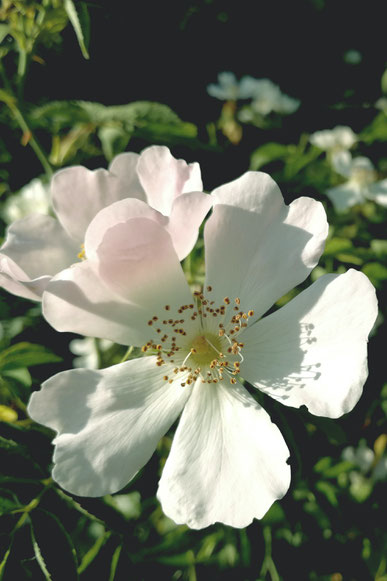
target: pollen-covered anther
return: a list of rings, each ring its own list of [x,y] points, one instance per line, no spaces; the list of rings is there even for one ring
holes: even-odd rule
[[[81,260],[86,260],[86,256],[84,244],[83,243],[79,246],[81,247],[81,251],[77,254],[77,258]]]

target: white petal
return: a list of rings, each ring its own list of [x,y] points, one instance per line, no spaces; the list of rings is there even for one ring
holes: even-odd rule
[[[226,296],[233,298],[240,297],[243,310],[253,309],[258,317],[268,310],[275,301],[306,278],[317,262],[322,252],[328,229],[325,212],[322,204],[310,198],[298,198],[289,207],[284,204],[279,188],[268,175],[260,172],[248,172],[238,179],[215,190],[216,205],[205,227],[206,269],[206,284],[213,287],[212,297],[219,303]]]
[[[54,275],[59,271],[78,260],[77,255],[80,251],[80,247],[70,239],[57,220],[49,216],[35,214],[14,223],[8,228],[6,240],[0,252],[12,259],[31,279],[45,275]]]
[[[240,385],[203,384],[199,379],[185,408],[174,438],[171,451],[166,463],[159,485],[158,496],[164,512],[178,524],[186,524],[196,530],[220,522],[236,527],[246,527],[254,518],[261,518],[275,500],[286,494],[290,481],[290,468],[286,462],[289,452],[280,431],[271,421],[268,415]]]
[[[27,411],[34,420],[56,430],[53,477],[65,490],[81,496],[100,496],[118,491],[129,482],[140,468],[149,460],[159,440],[166,432],[179,415],[190,393],[189,389],[182,389],[179,383],[170,384],[162,379],[165,371],[157,367],[155,356],[134,360],[99,371],[87,370],[74,370],[63,372],[51,378],[43,384],[41,391],[33,393]]]
[[[118,155],[114,158],[109,166],[109,172],[117,176],[125,186],[127,197],[136,198],[146,202],[146,195],[142,187],[137,174],[137,166],[139,158],[139,154],[131,152],[126,152]]]
[[[182,260],[189,254],[196,242],[201,224],[211,207],[213,200],[212,196],[199,192],[189,192],[181,195],[176,198],[173,203],[169,222],[167,229],[171,236],[175,250],[180,260]]]
[[[345,177],[349,178],[351,174],[352,166],[352,157],[350,151],[344,150],[346,151],[337,151],[332,153],[331,161],[333,167],[337,173]]]
[[[14,223],[8,228],[6,239],[0,251],[3,258],[1,266],[2,272],[6,275],[3,279],[4,287],[12,293],[28,298],[39,299],[46,283],[50,277],[78,260],[77,254],[81,249],[69,237],[57,220],[49,216],[35,214]],[[9,284],[6,283],[9,277]]]
[[[32,300],[40,301],[44,290],[51,279],[51,276],[45,276],[34,279],[30,279],[26,273],[11,259],[7,256],[0,254],[0,287],[15,295]]]
[[[365,201],[363,194],[363,188],[356,184],[351,181],[349,181],[338,187],[331,188],[326,191],[327,196],[328,196],[337,212],[342,212],[347,210],[354,205],[363,203]]]
[[[146,203],[140,200],[133,198],[126,198],[126,199],[115,202],[100,211],[91,222],[85,234],[85,250],[87,258],[93,257],[98,247],[101,243],[106,232],[112,227],[120,223],[124,224],[133,218],[144,217],[152,220],[164,226],[168,225],[168,219],[152,208]]]
[[[118,200],[131,196],[130,188],[115,175],[103,169],[98,169],[93,171],[81,166],[74,166],[58,171],[52,179],[51,188],[53,206],[61,223],[70,236],[79,243],[83,243],[84,235],[89,224],[96,214],[103,208]]]
[[[150,315],[159,315],[165,305],[181,306],[192,302],[192,295],[188,286],[172,243],[171,237],[165,229],[153,220],[141,217],[132,219],[115,225],[106,232],[96,252],[99,261],[98,272],[104,282],[113,292],[134,304],[144,309],[148,309]]]
[[[368,191],[368,197],[384,207],[387,207],[387,179],[383,180],[369,186]]]
[[[359,272],[351,269],[344,275],[325,275],[282,308],[253,325],[243,333],[244,346],[243,351],[244,360],[241,366],[241,375],[258,388],[284,404],[294,407],[305,405],[312,414],[335,418],[350,411],[358,401],[367,375],[367,338],[377,316],[377,304],[374,288],[366,276]]]
[[[163,146],[151,146],[142,152],[137,166],[137,170],[140,181],[146,193],[148,202],[151,206],[166,216],[170,214],[173,202],[175,198],[183,193],[191,191],[203,191],[200,168],[198,163],[187,164],[184,160],[178,160],[173,157],[167,147]]]
[[[116,295],[104,285],[91,267],[90,262],[86,260],[62,272],[49,283],[43,296],[43,314],[49,323],[57,330],[77,333],[89,336],[107,339],[126,345],[141,345],[149,340],[149,330],[147,330],[147,322],[150,317],[149,312],[124,300]]]

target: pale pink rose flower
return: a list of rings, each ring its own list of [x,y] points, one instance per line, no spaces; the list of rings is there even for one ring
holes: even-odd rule
[[[304,196],[286,206],[278,187],[266,173],[248,172],[238,179],[213,191],[213,211],[204,228],[206,279],[202,292],[192,293],[184,277],[170,234],[157,221],[144,217],[130,217],[131,199],[126,202],[127,221],[112,223],[85,241],[91,258],[56,276],[49,284],[42,300],[45,317],[57,330],[79,332],[141,347],[145,356],[102,370],[77,369],[59,373],[44,383],[41,391],[33,394],[28,407],[30,417],[56,431],[53,477],[64,489],[81,496],[99,496],[120,491],[149,460],[161,438],[181,415],[172,446],[162,474],[157,495],[167,516],[196,530],[218,522],[239,528],[264,515],[274,501],[285,494],[290,483],[289,451],[280,431],[238,378],[289,407],[307,406],[310,413],[335,419],[353,408],[360,396],[367,376],[367,338],[378,311],[373,287],[365,275],[352,269],[345,274],[323,276],[279,310],[262,317],[282,295],[306,279],[321,255],[329,227],[322,204]]]
[[[110,205],[129,198],[135,198],[137,211],[140,216],[145,212],[169,231],[177,254],[181,260],[190,252],[197,239],[198,229],[210,207],[211,199],[203,191],[200,168],[198,163],[187,164],[184,160],[176,160],[165,146],[151,146],[140,153],[123,153],[114,158],[108,170],[98,169],[93,171],[81,166],[65,168],[55,173],[51,185],[52,204],[57,218],[36,213],[15,222],[9,227],[5,241],[0,250],[0,285],[13,294],[34,300],[41,300],[42,293],[53,276],[85,256],[84,245],[89,225],[99,212]]]

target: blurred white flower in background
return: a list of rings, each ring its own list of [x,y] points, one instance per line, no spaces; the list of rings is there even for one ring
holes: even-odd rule
[[[387,114],[387,97],[381,97],[376,101],[375,106],[378,109],[382,111],[386,114]]]
[[[71,352],[76,356],[73,361],[73,366],[77,368],[99,369],[99,356],[96,342],[97,340],[100,351],[106,351],[114,344],[112,341],[105,339],[100,339],[98,340],[91,337],[84,337],[86,338],[75,339],[70,342],[69,347]]]
[[[351,148],[357,141],[357,136],[349,126],[338,126],[330,130],[323,130],[312,133],[309,140],[312,144],[324,151],[333,153],[340,151],[345,151]]]
[[[1,216],[8,224],[21,219],[33,213],[37,213],[47,215],[50,213],[51,206],[50,193],[50,185],[45,183],[39,178],[35,178],[16,193],[9,196],[5,202],[1,212]]]
[[[300,101],[292,98],[281,92],[280,87],[268,79],[259,79],[249,76],[244,76],[239,82],[233,73],[229,72],[223,72],[218,74],[218,84],[208,84],[207,91],[209,95],[218,99],[228,101],[236,101],[242,99],[252,99],[251,104],[243,109],[240,114],[240,119],[250,121],[253,117],[255,113],[265,116],[272,112],[283,114],[289,114],[294,112],[300,105]]]
[[[375,455],[372,449],[368,448],[364,440],[361,440],[357,449],[351,446],[347,447],[343,450],[342,455],[343,460],[353,463],[364,474],[369,471],[374,461]]]
[[[376,181],[377,177],[376,171],[371,161],[365,157],[360,157],[352,158],[351,154],[347,151],[343,151],[335,154],[332,158],[332,164],[336,172],[347,178],[346,182],[339,186],[327,189],[326,193],[333,204],[336,211],[340,212],[345,211],[357,204],[361,204],[369,200],[373,201],[387,208],[387,179]]]
[[[367,499],[370,495],[376,482],[386,480],[387,476],[387,456],[382,452],[377,452],[381,439],[385,435],[381,435],[376,441],[374,446],[377,453],[366,445],[365,440],[361,440],[357,448],[351,446],[344,449],[342,453],[342,459],[346,461],[350,462],[354,465],[354,469],[349,472],[350,492],[358,501],[362,502]]]
[[[220,100],[231,101],[235,101],[241,99],[248,99],[253,97],[253,85],[250,80],[256,81],[250,77],[243,77],[240,82],[236,78],[233,72],[223,72],[218,74],[218,84],[211,84],[207,86],[207,91],[209,95]]]

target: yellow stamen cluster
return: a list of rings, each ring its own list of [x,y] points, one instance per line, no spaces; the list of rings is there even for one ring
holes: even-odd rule
[[[77,258],[81,260],[86,260],[86,256],[84,244],[82,242],[81,247],[81,251],[77,254]]]
[[[171,363],[176,365],[172,373],[163,377],[166,382],[173,383],[179,377],[182,386],[191,385],[200,377],[203,383],[217,383],[227,377],[232,384],[237,383],[235,378],[240,372],[240,366],[243,359],[241,352],[244,344],[237,340],[237,335],[247,326],[249,318],[255,314],[251,309],[246,312],[240,309],[241,300],[237,297],[233,300],[226,296],[219,306],[200,291],[194,291],[194,303],[179,306],[174,314],[168,318],[154,315],[148,322],[148,326],[152,328],[155,338],[147,342],[142,348],[143,353],[156,353],[156,365],[160,366]],[[164,311],[171,311],[171,305],[164,305]],[[206,288],[207,293],[212,292],[212,286]]]

